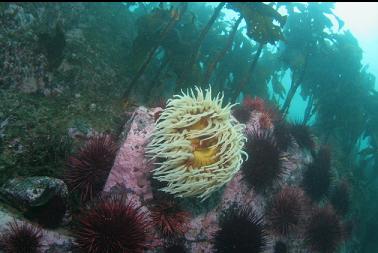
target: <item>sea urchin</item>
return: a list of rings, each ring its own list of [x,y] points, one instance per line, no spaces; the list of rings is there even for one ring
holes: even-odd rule
[[[4,252],[9,253],[38,253],[42,245],[41,242],[42,236],[42,232],[40,228],[31,225],[23,222],[19,223],[15,221],[8,223],[8,227],[1,236],[0,241],[0,248],[4,250]]]
[[[339,245],[342,240],[342,227],[340,221],[338,217],[334,211],[329,205],[323,208],[319,208],[315,210],[311,217],[305,233],[305,239],[306,243],[312,250],[323,253],[328,253],[333,252],[337,249]]]
[[[68,163],[68,169],[65,173],[65,181],[70,191],[76,191],[80,193],[81,200],[85,201],[93,199],[96,194],[102,191],[116,156],[117,146],[111,135],[101,134],[100,135],[96,135],[90,138],[84,147],[80,150],[78,154],[70,157]]]
[[[315,142],[314,137],[310,129],[310,127],[305,124],[301,123],[292,123],[290,126],[290,132],[299,146],[306,149],[312,152],[315,148]]]
[[[246,146],[246,151],[249,158],[243,165],[242,169],[243,173],[243,178],[253,190],[261,191],[270,186],[276,181],[280,179],[285,172],[287,163],[285,161],[285,153],[281,152],[277,145],[273,135],[270,131],[264,130],[252,132]]]
[[[232,205],[225,213],[220,222],[220,229],[215,234],[213,239],[214,243],[213,247],[215,253],[228,253],[251,252],[259,253],[263,251],[268,242],[262,218],[251,208],[247,207],[239,207]]]
[[[271,227],[272,230],[279,235],[287,236],[290,233],[300,224],[300,220],[303,216],[304,206],[304,194],[302,190],[298,188],[294,187],[285,187],[278,193],[274,196],[268,215]]]
[[[83,211],[78,220],[78,225],[75,232],[77,246],[81,251],[89,253],[110,253],[131,252],[136,253],[143,252],[144,249],[149,246],[150,235],[148,230],[150,229],[150,223],[145,212],[144,212],[131,201],[126,201],[124,197],[115,195],[102,198],[88,209]]]
[[[151,209],[151,214],[152,224],[159,229],[162,234],[167,237],[177,237],[181,236],[185,233],[187,229],[187,225],[189,221],[189,213],[182,210],[172,201],[164,201],[154,205]]]
[[[303,176],[303,186],[305,191],[309,197],[313,200],[318,201],[325,196],[328,192],[331,182],[332,175],[331,170],[331,154],[329,148],[324,146],[320,148],[313,161],[308,167],[305,172]]]

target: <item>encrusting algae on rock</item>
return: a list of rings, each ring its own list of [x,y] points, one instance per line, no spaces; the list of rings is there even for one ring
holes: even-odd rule
[[[156,159],[156,167],[153,172],[153,178],[168,184],[160,190],[180,197],[198,197],[203,200],[207,198],[215,191],[230,181],[240,168],[243,161],[248,156],[243,150],[246,139],[243,134],[245,126],[231,116],[231,104],[222,107],[223,97],[219,94],[213,99],[211,95],[211,87],[204,92],[196,86],[196,96],[192,89],[187,93],[182,92],[182,95],[177,95],[172,99],[168,100],[167,107],[161,115],[152,134],[150,142],[147,149],[147,153],[152,159]]]

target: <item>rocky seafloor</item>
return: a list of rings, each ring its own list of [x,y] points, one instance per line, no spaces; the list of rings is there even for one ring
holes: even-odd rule
[[[292,165],[279,184],[271,189],[262,193],[257,193],[249,188],[243,180],[240,170],[228,184],[210,198],[203,202],[194,198],[188,199],[178,199],[178,203],[182,209],[190,213],[190,220],[187,225],[186,232],[181,241],[189,252],[212,252],[212,239],[215,232],[219,229],[218,220],[221,213],[233,204],[252,206],[257,213],[264,214],[267,203],[270,199],[273,192],[286,184],[294,186],[300,183],[302,167],[310,162],[309,155],[297,149],[291,151],[292,155],[291,161]],[[139,107],[130,113],[131,117],[124,127],[123,138],[112,168],[104,188],[105,192],[125,193],[128,198],[142,206],[148,214],[149,209],[143,205],[154,199],[154,194],[159,194],[151,183],[151,171],[154,167],[153,161],[149,160],[145,155],[145,147],[154,128],[156,114],[162,108],[153,108]],[[4,229],[6,223],[12,219],[23,220],[20,211],[24,213],[31,208],[45,205],[51,199],[58,196],[66,200],[67,190],[62,180],[44,177],[37,178],[13,179],[7,182],[1,189],[1,198],[6,201],[8,208],[1,210],[1,228]],[[70,248],[73,244],[74,239],[66,228],[60,229],[43,229],[43,246],[44,252],[70,252]],[[154,233],[154,249],[150,249],[146,252],[161,252],[166,244],[156,229]],[[301,243],[303,239],[298,233],[296,239],[292,238],[287,241],[290,246],[292,252],[303,252]],[[273,252],[274,241],[281,238],[271,235],[266,252]],[[256,114],[247,125],[256,124]],[[68,212],[62,223],[69,222]],[[19,210],[13,214],[12,210]]]

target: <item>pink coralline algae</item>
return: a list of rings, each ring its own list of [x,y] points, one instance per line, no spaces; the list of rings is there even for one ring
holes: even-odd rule
[[[124,187],[129,192],[136,195],[144,201],[152,199],[152,191],[149,179],[151,170],[153,167],[152,163],[148,161],[144,154],[144,150],[154,126],[154,118],[155,110],[148,110],[143,107],[138,107],[135,111],[126,125],[130,125],[129,129],[130,129],[124,141],[119,150],[112,169],[110,173],[104,189],[106,191],[110,190],[113,186],[120,185]]]

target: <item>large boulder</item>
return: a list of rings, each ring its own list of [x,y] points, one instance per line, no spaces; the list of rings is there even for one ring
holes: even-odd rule
[[[118,192],[121,188],[132,199],[141,205],[143,205],[154,199],[159,191],[153,187],[154,185],[151,181],[151,172],[154,167],[153,163],[145,156],[145,148],[153,131],[156,115],[161,108],[149,109],[142,107],[138,107],[134,112],[132,116],[125,126],[126,134],[110,173],[106,184],[104,190],[108,192],[113,190]],[[189,211],[192,215],[185,237],[185,244],[189,251],[187,252],[212,252],[212,248],[211,241],[213,233],[218,229],[218,220],[220,213],[234,203],[243,204],[248,203],[254,206],[257,211],[262,214],[264,205],[263,197],[248,189],[246,185],[241,182],[241,173],[239,172],[222,190],[216,193],[209,199],[203,202],[193,198],[187,199],[177,199],[178,204],[186,211]],[[146,206],[141,207],[148,212]],[[160,252],[155,249],[150,252]],[[160,244],[156,240],[155,245]],[[157,232],[155,238],[159,237]]]
[[[15,178],[7,181],[0,189],[0,199],[20,211],[27,217],[33,220],[35,220],[43,226],[51,228],[58,226],[62,220],[66,212],[66,206],[68,194],[67,187],[63,181],[59,179],[48,177],[28,177],[24,178]]]

